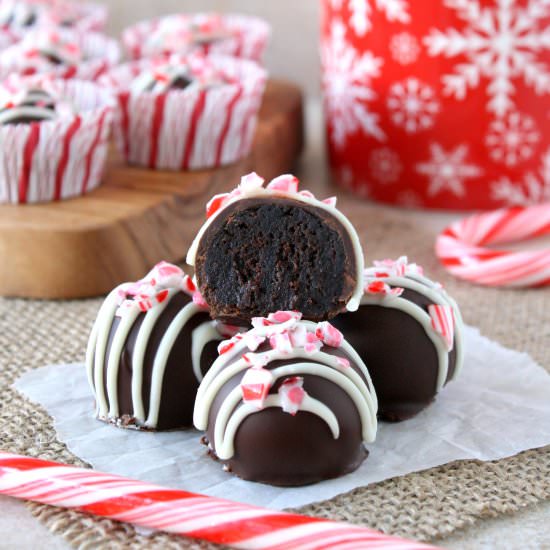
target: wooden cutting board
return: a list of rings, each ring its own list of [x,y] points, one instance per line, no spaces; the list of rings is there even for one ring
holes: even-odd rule
[[[254,170],[267,179],[291,171],[303,147],[303,120],[301,92],[295,85],[273,80],[268,83],[253,148],[249,157],[236,164],[221,169],[179,173],[148,170],[126,166],[113,148],[108,164],[104,184],[87,196],[60,202],[35,205],[0,205],[0,295],[39,298],[81,298],[104,294],[121,282],[139,279],[159,260],[174,262],[183,260],[196,232],[204,220],[205,205],[211,196],[234,188],[242,175]]]

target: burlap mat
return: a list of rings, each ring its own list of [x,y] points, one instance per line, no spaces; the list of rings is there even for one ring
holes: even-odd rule
[[[330,500],[301,508],[301,512],[366,525],[391,533],[413,538],[434,541],[480,519],[514,512],[528,505],[550,497],[550,446],[494,462],[462,461],[360,488]],[[42,408],[28,401],[10,388],[10,384],[26,370],[57,362],[79,362],[83,360],[86,340],[100,300],[72,301],[63,303],[0,299],[0,375],[2,438],[1,449],[84,466],[83,462],[73,455],[56,439],[51,420]],[[478,288],[452,280],[438,266],[432,251],[434,237],[430,232],[410,226],[397,211],[382,210],[344,197],[341,205],[357,224],[366,245],[368,259],[397,256],[405,252],[448,288],[461,305],[466,322],[479,327],[483,334],[511,348],[528,352],[550,372],[550,325],[545,305],[550,299],[550,291],[504,291]],[[41,505],[28,504],[34,515],[41,519],[48,527],[78,548],[204,548],[211,547],[162,534],[149,537],[139,534],[131,527]]]

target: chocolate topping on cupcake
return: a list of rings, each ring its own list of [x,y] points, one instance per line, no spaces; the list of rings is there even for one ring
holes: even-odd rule
[[[77,44],[65,38],[60,34],[53,31],[37,33],[29,43],[26,49],[23,53],[31,62],[35,59],[38,64],[43,60],[55,65],[75,65],[84,60],[83,52]]]
[[[0,8],[0,27],[18,30],[27,29],[36,24],[40,16],[44,10],[44,6],[41,6],[34,3],[17,1],[12,1],[10,2],[5,2]]]
[[[137,94],[142,92],[165,93],[171,90],[179,90],[184,89],[191,85],[199,86],[203,88],[212,87],[227,83],[229,80],[221,72],[216,70],[203,57],[190,58],[190,63],[186,64],[178,63],[178,57],[173,56],[165,63],[161,63],[142,73],[134,79],[130,86],[131,92]]]
[[[183,15],[171,16],[161,19],[157,28],[147,39],[144,49],[151,52],[187,53],[196,45],[207,45],[222,40],[230,38],[235,35],[235,31],[231,31],[224,23],[223,18],[217,14],[191,16]]]
[[[463,323],[458,306],[439,284],[425,277],[421,268],[415,264],[409,264],[405,256],[395,261],[384,260],[365,270],[365,292],[358,311],[340,315],[332,321],[359,354],[368,366],[379,401],[379,411],[382,418],[396,421],[412,417],[428,405],[443,386],[457,375],[463,363]]]
[[[268,311],[287,310],[300,310],[305,319],[316,321],[329,319],[345,309],[354,310],[358,307],[362,292],[363,257],[357,234],[347,218],[335,208],[335,199],[318,200],[308,191],[298,191],[298,180],[291,175],[280,176],[264,187],[264,180],[254,173],[242,178],[240,186],[231,193],[214,197],[207,206],[208,220],[199,232],[188,253],[187,262],[194,266],[199,289],[210,307],[212,316],[236,324],[248,324],[252,317],[265,315]]]
[[[11,94],[5,91],[0,96],[0,125],[25,123],[46,121],[54,119],[62,112],[72,112],[72,109],[68,102],[63,102],[47,91],[40,87],[26,89],[14,94]]]
[[[245,479],[283,486],[305,485],[351,472],[360,465],[367,455],[363,442],[372,442],[376,434],[376,397],[366,366],[338,331],[327,322],[317,324],[301,321],[301,313],[281,311],[252,321],[253,329],[221,343],[219,347],[220,355],[203,380],[198,390],[193,422],[197,428],[206,431],[211,453],[223,462],[226,469]]]

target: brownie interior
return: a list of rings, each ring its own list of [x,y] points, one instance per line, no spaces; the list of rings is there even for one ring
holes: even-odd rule
[[[307,319],[320,320],[330,318],[343,308],[352,291],[354,262],[351,242],[348,235],[332,215],[327,211],[287,199],[246,199],[233,204],[209,228],[201,240],[197,257],[197,270],[200,288],[215,317],[246,322],[255,316],[263,316],[278,310],[299,310]]]

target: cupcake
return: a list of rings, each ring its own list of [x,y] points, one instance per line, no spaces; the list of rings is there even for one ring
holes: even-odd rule
[[[46,24],[52,24],[56,26],[66,27],[83,33],[90,32],[104,32],[108,17],[108,8],[104,5],[93,3],[71,2],[62,0],[58,0],[54,2],[44,2],[51,7],[47,13],[46,20]]]
[[[119,109],[115,131],[118,145],[128,163],[154,169],[181,170],[212,168],[232,163],[246,156],[250,150],[266,80],[266,72],[254,62],[234,58],[194,54],[190,56],[173,56],[151,59],[144,59],[120,66],[108,72],[99,82],[113,89],[118,97]]]
[[[74,78],[82,80],[95,80],[109,68],[117,64],[120,58],[120,49],[116,41],[98,33],[81,33],[67,29],[56,28],[47,30],[43,29],[29,32],[22,41],[3,50],[0,60],[0,79],[4,79],[14,73],[24,76],[38,74],[45,74],[60,78]]]
[[[100,185],[107,153],[108,141],[114,115],[114,102],[110,93],[95,84],[73,80],[48,80],[36,78],[18,79],[17,88],[13,77],[10,81],[11,88],[0,87],[0,130],[2,146],[0,150],[0,203],[20,204],[53,201],[82,195]]]
[[[40,1],[2,0],[0,4],[0,49],[7,47],[23,39],[26,33],[34,29],[48,27],[67,27],[82,32],[102,31],[106,25],[108,11],[106,7],[98,4],[86,3],[76,3],[65,1]]]
[[[126,29],[123,33],[122,40],[128,56],[133,59],[166,54],[185,54],[197,50],[206,54],[221,54],[261,61],[270,35],[270,27],[265,21],[256,17],[233,14],[198,13],[196,14],[176,14],[138,23]]]

